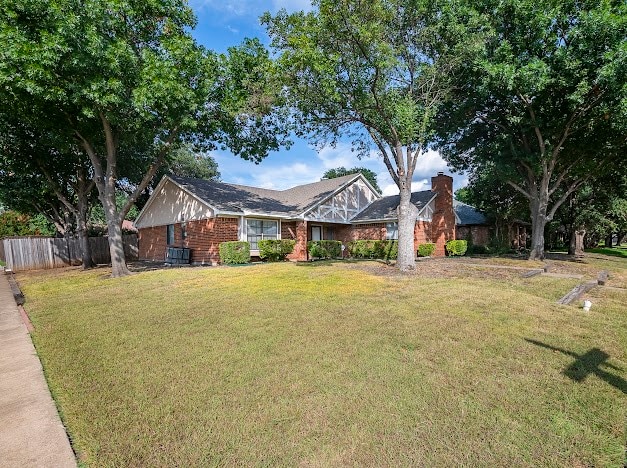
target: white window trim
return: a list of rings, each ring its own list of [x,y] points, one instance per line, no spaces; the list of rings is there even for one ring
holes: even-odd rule
[[[248,241],[248,220],[263,221],[267,222],[269,221],[273,221],[277,223],[277,240],[281,240],[281,233],[282,223],[281,219],[265,218],[241,217],[242,223],[240,231],[240,241]],[[259,249],[250,249],[251,255],[255,256],[259,254]]]
[[[320,240],[325,240],[324,237],[324,226],[319,224],[312,224],[311,227],[312,239],[311,239],[313,242],[313,228],[315,227],[320,228]]]

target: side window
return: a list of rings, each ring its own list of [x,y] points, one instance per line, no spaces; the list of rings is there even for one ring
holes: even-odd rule
[[[397,240],[398,238],[398,223],[394,222],[390,222],[392,223],[386,223],[386,239],[389,240]]]
[[[172,225],[167,225],[166,238],[166,245],[173,245],[174,243],[174,225],[170,224]]]
[[[278,222],[273,220],[267,220],[247,219],[247,239],[250,245],[250,250],[258,250],[258,241],[265,239],[278,239]]]

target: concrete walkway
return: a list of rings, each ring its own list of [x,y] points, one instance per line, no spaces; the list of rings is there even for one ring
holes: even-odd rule
[[[29,335],[20,315],[7,279],[4,273],[0,268],[0,467],[76,467],[76,462],[68,439],[45,381],[42,368]]]

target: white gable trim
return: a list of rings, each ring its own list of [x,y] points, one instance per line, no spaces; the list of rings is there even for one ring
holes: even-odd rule
[[[196,200],[202,205],[206,207],[216,214],[220,213],[217,209],[198,196],[191,192],[168,176],[164,175],[153,191],[149,199],[138,215],[134,223],[137,228],[141,228],[141,221],[145,214],[153,203],[156,198],[156,194],[161,191],[167,182],[171,182],[173,184],[180,190],[184,192]],[[237,216],[241,214],[240,212]]]
[[[437,197],[437,193],[434,194],[434,195],[425,205],[417,214],[417,220],[425,221],[429,221],[432,219],[432,215],[431,217],[423,217],[422,215],[427,209],[431,207],[431,203],[434,202],[435,198]]]
[[[332,198],[353,183],[358,179],[361,179],[366,185],[373,193],[375,195],[375,199],[381,198],[381,196],[372,186],[365,177],[361,173],[357,173],[352,179],[350,179],[325,198],[321,200],[313,205],[309,207],[303,212],[303,217],[309,212],[313,210],[323,204],[327,201]]]
[[[351,221],[350,224],[356,225],[365,224],[380,223],[387,222],[398,221],[398,216],[393,217],[383,218],[369,220]],[[431,221],[431,219],[427,217],[422,217],[423,214],[435,199],[437,196],[437,192],[418,212],[416,221]]]

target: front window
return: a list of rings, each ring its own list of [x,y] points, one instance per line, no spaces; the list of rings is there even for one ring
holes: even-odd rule
[[[166,238],[166,244],[169,245],[173,245],[174,243],[174,225],[170,224],[172,225],[167,225]]]
[[[398,238],[398,223],[396,222],[391,222],[386,224],[386,239],[389,240],[397,240]]]
[[[249,219],[247,222],[247,241],[249,242],[251,250],[258,250],[258,244],[259,240],[270,239],[278,239],[278,222],[271,220],[263,220]]]

